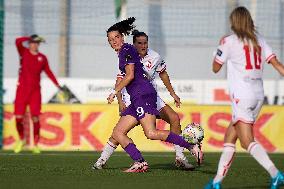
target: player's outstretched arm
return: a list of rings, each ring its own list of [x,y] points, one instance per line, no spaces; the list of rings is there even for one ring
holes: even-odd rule
[[[283,77],[284,75],[284,68],[283,64],[280,63],[276,57],[272,58],[269,62]]]
[[[19,54],[21,55],[26,48],[23,44],[23,42],[25,42],[31,39],[29,38],[31,37],[27,37],[23,36],[25,37],[20,37],[16,38],[15,43],[16,46]]]
[[[162,71],[164,72],[159,73],[159,75],[164,84],[172,97],[173,97],[176,105],[176,107],[180,107],[181,102],[179,97],[176,94],[174,90],[170,81],[170,79],[168,73],[166,71]]]

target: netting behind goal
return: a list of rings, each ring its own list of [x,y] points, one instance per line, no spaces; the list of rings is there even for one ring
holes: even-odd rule
[[[227,0],[206,0],[202,1],[194,0],[181,0],[177,1],[165,0],[127,0],[126,9],[126,15],[136,17],[137,29],[144,31],[150,35],[150,47],[159,52],[167,61],[172,74],[176,79],[209,79],[216,78],[210,72],[208,65],[212,58],[212,54],[221,36],[230,32],[228,21],[229,14],[233,8],[239,5],[243,5],[250,9],[259,31],[266,37],[279,56],[283,57],[283,1],[279,0],[266,1],[262,0],[241,0],[237,1]],[[37,33],[47,38],[47,44],[42,45],[42,51],[48,55],[50,62],[55,73],[63,75],[68,72],[67,76],[72,77],[107,78],[113,78],[116,72],[116,56],[107,44],[106,33],[107,28],[116,22],[115,11],[115,4],[113,0],[69,0],[27,0],[23,1],[19,0],[5,1],[5,7],[5,73],[5,77],[13,77],[17,75],[18,59],[14,45],[15,36]],[[277,74],[271,73],[266,78],[278,78]],[[224,78],[226,74],[221,74],[220,78]],[[127,40],[131,42],[131,36]],[[68,61],[67,67],[64,61]]]

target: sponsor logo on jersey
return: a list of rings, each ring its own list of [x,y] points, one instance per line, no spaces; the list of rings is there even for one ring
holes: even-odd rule
[[[130,60],[132,60],[132,57],[129,53],[128,56],[127,54],[125,58],[127,62]]]
[[[42,56],[38,56],[38,61],[40,62],[44,61],[43,60]]]
[[[148,60],[146,64],[146,66],[149,70],[152,66],[152,62]]]
[[[220,56],[221,56],[223,52],[219,49],[217,49],[217,55]]]

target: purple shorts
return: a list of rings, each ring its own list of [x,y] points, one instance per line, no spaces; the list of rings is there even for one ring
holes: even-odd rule
[[[158,114],[159,116],[159,112],[157,109],[157,102],[156,104],[157,98],[157,94],[153,93],[153,94],[144,95],[137,97],[131,101],[131,103],[121,114],[121,116],[131,115],[131,116],[135,117],[138,121],[143,118],[145,117],[145,113],[146,113],[157,116]]]

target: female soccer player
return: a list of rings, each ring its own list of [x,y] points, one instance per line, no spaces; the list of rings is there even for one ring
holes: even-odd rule
[[[111,47],[118,53],[119,63],[119,68],[124,77],[115,87],[107,99],[108,99],[108,103],[112,103],[117,93],[125,87],[130,96],[131,103],[121,114],[121,116],[112,133],[112,138],[118,142],[134,161],[133,165],[125,172],[144,172],[148,170],[148,165],[131,139],[127,135],[128,131],[132,129],[136,125],[140,123],[147,138],[154,140],[160,140],[175,144],[188,149],[198,158],[202,154],[200,149],[196,146],[188,143],[180,136],[175,134],[172,132],[164,130],[157,130],[155,126],[156,119],[156,115],[158,115],[156,100],[157,100],[157,94],[153,86],[148,79],[148,78],[143,69],[143,66],[140,61],[140,58],[135,48],[131,45],[124,42],[124,35],[129,35],[134,26],[133,25],[135,18],[131,17],[126,20],[116,23],[107,30],[108,41]]]
[[[155,79],[158,73],[160,77],[173,98],[178,108],[180,105],[180,98],[176,94],[170,82],[170,80],[166,70],[166,65],[164,61],[158,53],[148,48],[148,38],[147,34],[143,32],[139,32],[137,29],[132,32],[133,38],[133,43],[139,54],[141,63],[143,64],[144,71],[147,73],[148,77],[157,92],[157,86],[155,82]],[[170,128],[173,133],[180,135],[181,131],[180,120],[178,114],[157,95],[157,109],[159,112],[159,117],[165,121],[170,124]],[[100,157],[93,166],[94,169],[102,169],[106,162],[110,157],[119,144],[119,143],[110,137],[102,152]],[[183,148],[175,144],[174,146],[176,153],[175,165],[184,169],[189,170],[194,169],[193,165],[189,164],[187,159],[183,152]],[[131,104],[130,96],[124,87],[121,93],[117,93],[118,104],[119,102],[120,112],[121,112],[127,107]],[[123,74],[117,74],[117,83],[123,78]]]
[[[20,58],[20,65],[18,82],[16,94],[15,104],[15,108],[14,112],[16,119],[16,126],[19,136],[20,140],[18,141],[14,150],[15,153],[19,153],[24,145],[24,136],[23,119],[26,108],[29,105],[30,110],[32,118],[34,129],[34,144],[35,146],[33,150],[34,153],[41,153],[37,146],[40,136],[40,125],[39,118],[41,107],[40,75],[43,70],[47,75],[58,88],[60,87],[54,75],[50,69],[47,59],[45,55],[39,52],[39,46],[41,42],[44,42],[44,39],[35,34],[28,37],[20,37],[16,39],[16,45]],[[24,42],[28,42],[28,48],[23,45]]]
[[[284,175],[278,170],[270,159],[262,146],[254,140],[253,125],[262,106],[264,95],[263,82],[262,77],[264,60],[269,64],[270,64],[282,75],[284,75],[284,67],[277,59],[275,55],[264,39],[258,35],[249,11],[244,7],[238,7],[233,10],[230,16],[231,27],[233,34],[223,38],[220,42],[213,64],[213,72],[217,73],[221,68],[224,63],[227,63],[227,73],[231,100],[232,102],[232,120],[225,135],[223,152],[219,161],[218,170],[214,179],[208,183],[205,189],[217,189],[221,188],[221,183],[227,172],[233,160],[236,140],[239,139],[242,147],[248,151],[256,160],[261,165],[265,168],[272,178],[271,189],[275,189],[284,183]]]

